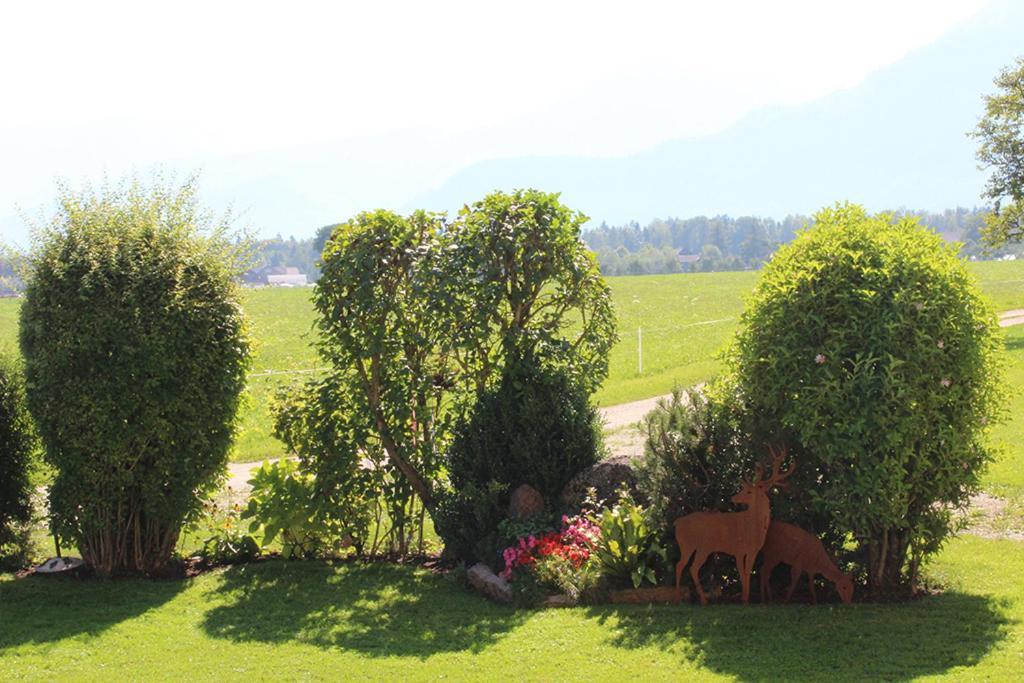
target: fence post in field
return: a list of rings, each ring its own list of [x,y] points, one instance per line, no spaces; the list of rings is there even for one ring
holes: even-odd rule
[[[638,327],[638,374],[642,374],[642,368],[643,370],[642,361],[642,327]]]

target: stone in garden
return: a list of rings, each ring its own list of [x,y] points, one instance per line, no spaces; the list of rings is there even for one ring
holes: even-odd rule
[[[595,488],[597,500],[612,505],[619,499],[616,493],[623,484],[627,485],[634,498],[638,496],[635,473],[629,455],[616,455],[605,459],[580,472],[572,478],[562,491],[562,500],[569,509],[577,511],[581,508],[590,488]]]
[[[527,484],[523,484],[514,491],[511,496],[508,511],[508,516],[513,519],[527,519],[535,516],[543,512],[545,507],[543,496],[534,488]]]
[[[34,568],[34,573],[43,575],[46,574],[57,574],[74,572],[84,567],[84,562],[81,558],[67,557],[51,558]]]
[[[488,598],[494,601],[507,604],[512,602],[513,595],[510,584],[492,571],[490,567],[483,563],[476,563],[467,572],[467,579],[476,590]]]

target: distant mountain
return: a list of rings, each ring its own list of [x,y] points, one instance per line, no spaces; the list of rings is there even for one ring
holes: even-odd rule
[[[975,142],[966,136],[982,112],[982,95],[992,91],[995,74],[1024,51],[1024,2],[999,1],[927,47],[870,76],[858,86],[800,107],[766,110],[749,116],[724,132],[707,137],[670,142],[633,155],[603,159],[537,157],[494,160],[471,165],[408,205],[449,211],[494,189],[529,186],[562,191],[563,200],[600,222],[619,223],[656,217],[727,214],[782,217],[794,213],[808,213],[839,200],[849,199],[877,209],[903,206],[929,210],[977,205],[985,176],[974,163]]]
[[[149,124],[134,120],[87,121],[0,131],[0,240],[25,245],[28,234],[15,206],[32,216],[52,210],[53,178],[101,183],[105,173],[115,180],[134,170],[145,178],[155,166],[179,177],[200,168],[203,200],[217,210],[232,206],[242,225],[267,238],[279,233],[309,238],[320,225],[341,221],[358,211],[383,206],[399,209],[423,208],[452,211],[494,189],[532,186],[562,193],[565,202],[586,212],[594,223],[719,214],[782,218],[790,214],[807,214],[836,200],[851,199],[874,209],[901,207],[928,210],[977,205],[985,176],[975,168],[975,142],[965,136],[974,127],[996,72],[1024,51],[1024,1],[996,0],[991,4],[926,47],[877,72],[853,88],[801,106],[759,111],[712,135],[668,142],[638,153],[614,158],[537,157],[500,158],[504,154],[549,139],[554,146],[588,112],[596,122],[622,119],[600,115],[627,109],[664,123],[666,111],[679,110],[679,120],[703,121],[701,130],[721,130],[693,112],[718,111],[727,92],[652,75],[650,81],[608,81],[607,93],[588,91],[528,117],[481,130],[449,131],[408,130],[210,157],[203,140],[188,137],[185,127],[146,128]],[[676,105],[677,97],[658,99],[657,92],[686,92],[697,91],[687,109]],[[863,35],[868,46],[875,37]]]

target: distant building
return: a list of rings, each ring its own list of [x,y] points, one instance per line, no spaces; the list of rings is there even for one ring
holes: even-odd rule
[[[680,266],[686,266],[695,264],[701,260],[701,254],[692,254],[686,253],[679,251],[678,255]]]
[[[306,286],[308,283],[306,275],[299,272],[298,268],[292,267],[276,267],[269,269],[266,276],[268,285],[279,286]]]

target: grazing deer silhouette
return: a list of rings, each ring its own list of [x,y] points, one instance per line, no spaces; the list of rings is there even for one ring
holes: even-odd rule
[[[683,570],[692,556],[690,573],[702,606],[708,603],[700,582],[699,572],[710,554],[718,552],[734,555],[740,575],[743,604],[749,604],[750,577],[756,555],[761,548],[770,523],[770,503],[768,495],[771,488],[780,484],[793,473],[795,463],[782,473],[779,468],[787,452],[785,448],[778,450],[769,446],[772,457],[772,476],[763,480],[763,466],[757,465],[753,481],[743,483],[742,490],[731,498],[732,503],[748,506],[746,510],[735,512],[697,512],[675,519],[675,536],[680,549],[680,560],[676,567],[676,603],[681,599],[681,579]]]
[[[850,603],[853,596],[853,583],[850,576],[840,571],[828,554],[818,537],[792,524],[779,521],[771,521],[762,549],[763,562],[760,572],[760,583],[762,600],[766,602],[771,600],[770,582],[771,572],[781,562],[791,566],[791,582],[784,600],[788,602],[802,574],[807,573],[812,601],[816,605],[816,596],[814,588],[814,577],[819,574],[833,582],[843,603]]]

